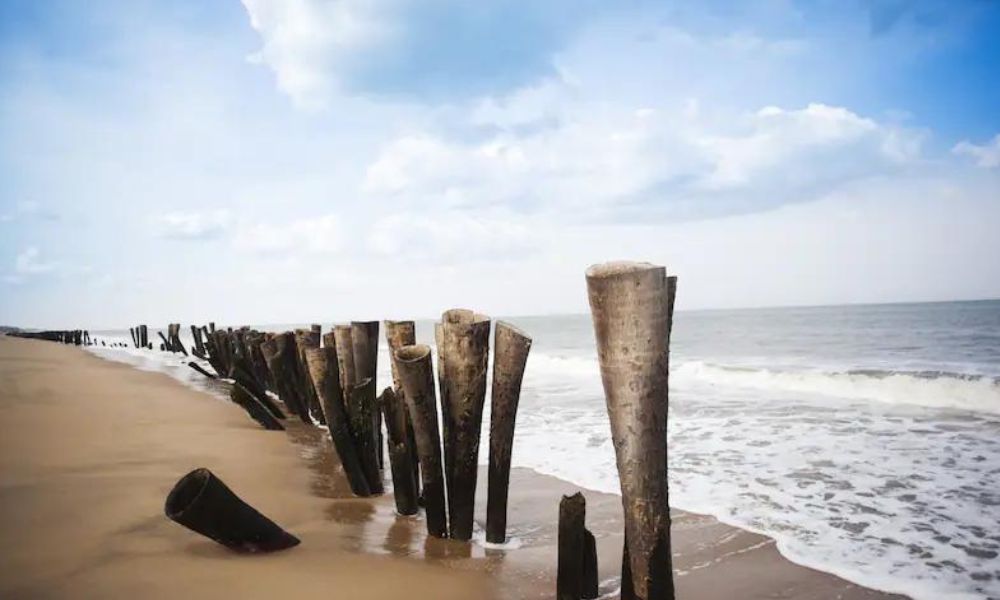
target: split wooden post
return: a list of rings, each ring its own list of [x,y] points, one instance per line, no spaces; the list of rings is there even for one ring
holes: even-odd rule
[[[313,419],[321,424],[326,424],[324,415],[315,389],[312,383],[308,370],[305,353],[307,349],[320,347],[320,335],[314,329],[296,329],[295,338],[297,350],[296,355],[296,363],[297,381],[301,396],[304,400]]]
[[[467,541],[471,539],[473,526],[475,494],[478,471],[478,453],[483,409],[485,400],[489,344],[490,322],[488,317],[463,309],[454,309],[445,312],[442,318],[444,347],[445,391],[442,401],[444,419],[447,424],[444,446],[447,483],[450,538]]]
[[[407,411],[403,395],[396,396],[391,387],[387,387],[382,393],[379,403],[385,416],[391,473],[393,481],[394,498],[397,512],[402,515],[412,515],[418,511],[418,498],[414,467],[410,450],[407,444]]]
[[[674,284],[669,281],[664,268],[646,263],[614,262],[590,267],[585,274],[596,338],[602,379],[620,479],[631,581],[635,597],[644,600],[674,599],[670,542],[670,523],[667,476],[667,434],[669,351]]]
[[[491,543],[504,543],[506,538],[507,507],[512,448],[516,417],[524,371],[532,340],[519,329],[503,321],[498,321],[495,328],[493,374],[491,401],[490,444],[488,478],[486,540]]]
[[[442,466],[437,403],[430,347],[423,345],[412,345],[400,348],[394,352],[401,386],[404,391],[404,399],[415,433],[426,512],[428,535],[444,539],[448,534],[446,511],[444,476]]]
[[[338,366],[342,390],[344,391],[344,400],[345,407],[349,402],[350,391],[356,382],[353,345],[352,340],[351,325],[335,325],[333,330],[336,348],[339,361]]]
[[[351,434],[348,416],[343,403],[343,395],[340,385],[335,346],[327,345],[321,348],[308,348],[305,352],[311,379],[315,387],[324,411],[331,439],[342,464],[350,487],[354,494],[361,497],[370,496],[371,492],[356,448]]]
[[[413,428],[405,402],[404,394],[399,377],[395,351],[405,346],[416,344],[414,321],[397,321],[385,320],[386,340],[389,348],[390,364],[393,381],[393,391],[399,399],[399,403],[402,408],[401,412],[405,423],[405,437],[410,456],[410,460],[413,471],[413,477],[416,487],[418,499],[420,494],[419,462]]]

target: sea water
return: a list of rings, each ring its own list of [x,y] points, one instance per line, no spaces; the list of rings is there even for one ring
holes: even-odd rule
[[[668,444],[671,506],[716,516],[722,521],[772,536],[783,554],[794,561],[842,576],[863,585],[923,598],[1000,598],[1000,301],[677,312],[672,339]],[[589,315],[507,318],[533,337],[516,428],[513,463],[602,491],[619,494],[615,459]],[[205,385],[178,357],[162,353],[98,349],[98,353],[149,369],[167,371],[193,385]],[[379,366],[379,386],[389,385],[388,356],[383,342]],[[418,339],[433,342],[433,324],[418,321]],[[479,461],[486,463],[489,413],[487,409]],[[102,334],[122,340],[121,331]]]

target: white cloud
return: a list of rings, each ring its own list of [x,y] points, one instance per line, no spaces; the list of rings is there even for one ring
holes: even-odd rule
[[[175,212],[159,215],[154,220],[158,235],[167,239],[190,240],[203,240],[221,237],[230,225],[232,219],[228,211],[222,210],[207,212]]]
[[[16,256],[14,270],[15,275],[24,276],[38,275],[54,271],[58,265],[54,262],[41,260],[41,254],[37,247],[32,246],[26,248]]]
[[[236,231],[234,242],[237,249],[268,254],[327,254],[339,252],[344,246],[343,237],[346,233],[335,215],[329,214],[311,218],[298,219],[285,223],[258,223],[241,226]]]
[[[452,263],[483,259],[488,260],[522,259],[538,247],[538,236],[527,221],[512,215],[493,211],[486,213],[452,212],[439,212],[432,215],[412,213],[393,214],[375,222],[368,236],[368,246],[374,253],[403,260],[428,260]]]
[[[332,73],[342,66],[343,60],[354,53],[363,52],[390,37],[394,31],[385,14],[385,8],[395,3],[391,0],[349,0],[327,1],[305,0],[241,0],[250,17],[251,26],[260,33],[264,46],[249,59],[254,62],[266,64],[275,72],[279,89],[288,94],[300,108],[317,108],[323,105],[333,91]]]
[[[1000,134],[998,134],[990,141],[981,145],[977,145],[967,141],[963,141],[957,144],[953,149],[954,153],[971,157],[979,167],[988,168],[995,168],[1000,167]]]
[[[528,122],[532,110],[523,110],[520,96],[511,103],[492,103],[481,106],[474,116],[480,126],[493,114],[501,128],[487,137],[471,141],[425,132],[404,135],[387,144],[367,170],[363,192],[411,208],[418,206],[448,209],[501,206],[558,215],[563,219],[618,218],[639,205],[651,209],[642,218],[657,214],[694,216],[725,213],[734,193],[742,203],[759,199],[761,208],[811,199],[815,194],[863,177],[888,173],[919,160],[923,133],[877,122],[840,107],[812,104],[798,110],[768,107],[747,115],[726,118],[705,110],[692,98],[679,107],[622,109],[569,104],[548,126],[523,129],[508,127],[512,119]],[[744,204],[728,208],[742,212]]]

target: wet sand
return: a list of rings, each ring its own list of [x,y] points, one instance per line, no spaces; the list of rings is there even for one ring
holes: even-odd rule
[[[257,597],[328,598],[551,598],[554,594],[558,503],[561,495],[580,490],[575,485],[521,468],[512,472],[509,527],[521,547],[498,549],[426,537],[422,517],[397,517],[390,494],[373,500],[352,499],[325,431],[288,421],[288,432],[261,431],[237,406],[185,387],[171,378],[103,360],[73,346],[0,337],[0,545],[0,598],[144,597],[149,598]],[[793,564],[777,553],[773,540],[718,523],[714,518],[676,511],[673,526],[675,573],[679,598],[706,600],[739,598],[858,599],[894,597],[850,584],[840,578]],[[267,556],[239,556],[167,520],[162,511],[164,496],[180,476],[199,465],[212,469],[240,496],[302,540],[297,548]],[[602,594],[612,594],[617,587],[621,554],[621,510],[619,497],[585,490],[588,526],[597,536]],[[477,522],[485,520],[485,469],[480,474]]]

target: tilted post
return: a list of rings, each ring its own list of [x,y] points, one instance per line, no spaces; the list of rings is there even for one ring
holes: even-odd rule
[[[412,345],[403,347],[395,351],[397,370],[404,393],[404,398],[415,433],[426,512],[428,534],[435,537],[444,538],[448,535],[445,498],[445,487],[442,466],[437,403],[430,347],[423,345]]]
[[[615,262],[589,267],[586,277],[602,379],[620,479],[631,581],[635,597],[644,600],[674,599],[670,543],[670,523],[667,476],[667,436],[669,349],[674,285],[669,282],[664,268],[646,263]]]
[[[518,405],[524,371],[532,340],[517,328],[503,321],[498,321],[495,327],[493,377],[491,399],[490,443],[488,481],[486,539],[491,543],[504,543],[506,536],[507,504],[513,439]]]
[[[444,444],[448,497],[450,537],[460,540],[471,540],[473,524],[475,493],[478,471],[478,453],[483,409],[485,400],[489,344],[490,322],[488,317],[463,309],[454,309],[445,312],[442,318],[442,329],[444,345],[445,393],[442,399],[444,420],[447,424]]]

